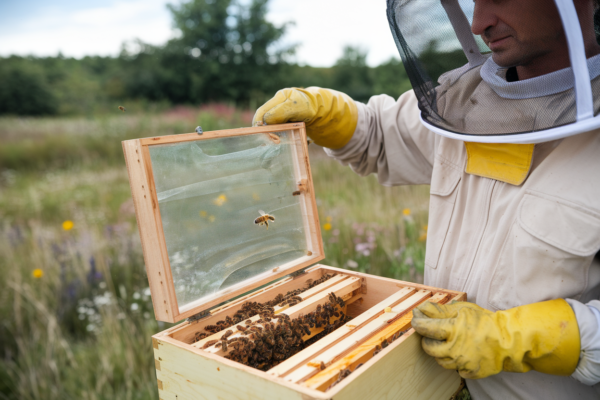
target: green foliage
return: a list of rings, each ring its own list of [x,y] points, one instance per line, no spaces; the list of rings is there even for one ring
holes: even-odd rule
[[[127,94],[132,97],[141,96],[152,100],[167,99],[174,103],[200,103],[225,100],[247,105],[252,99],[262,101],[279,87],[279,80],[286,66],[285,57],[294,51],[294,47],[277,48],[276,44],[285,33],[286,25],[277,27],[266,20],[267,0],[253,0],[249,3],[231,1],[192,0],[178,5],[170,5],[175,27],[181,32],[181,37],[171,40],[164,46],[159,47],[138,43],[140,51],[133,54],[122,52],[120,59],[125,75],[123,79]]]
[[[40,58],[13,56],[0,59],[0,114],[27,115],[84,115],[90,117],[99,113],[116,112],[118,105],[125,105],[129,112],[137,112],[135,107],[146,110],[154,104],[204,104],[212,102],[226,102],[255,109],[282,88],[317,86],[335,89],[346,93],[355,100],[366,102],[371,96],[384,93],[396,98],[411,88],[407,74],[401,62],[394,58],[376,67],[366,65],[368,50],[346,45],[340,58],[331,68],[317,68],[293,64],[287,61],[294,54],[295,46],[283,46],[281,42],[288,25],[276,26],[266,19],[269,0],[189,0],[169,6],[174,25],[181,35],[160,46],[150,45],[139,41],[125,45],[119,57],[104,57],[90,56],[78,60],[61,56]],[[425,69],[434,80],[443,72],[463,65],[466,61],[464,54],[459,50],[448,53],[440,52],[436,43],[432,42],[420,57]],[[6,166],[15,164],[9,160],[0,160]]]
[[[33,115],[55,114],[57,110],[56,105],[56,99],[49,86],[47,77],[41,67],[32,63],[28,63],[27,60],[16,57],[12,57],[0,63],[0,114]]]

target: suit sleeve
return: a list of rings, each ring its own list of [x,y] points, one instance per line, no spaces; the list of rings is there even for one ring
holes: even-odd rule
[[[328,154],[345,165],[349,165],[359,175],[364,176],[374,173],[382,185],[388,186],[412,184],[429,184],[431,180],[437,136],[422,125],[419,117],[420,113],[413,90],[403,94],[397,101],[386,95],[373,96],[366,105],[357,101],[358,113],[358,120],[357,127],[350,142],[340,149],[324,149]]]
[[[600,382],[600,300],[593,300],[585,304],[568,298],[567,301],[574,310],[577,320],[579,328],[581,344],[581,349],[579,362],[575,371],[572,375],[573,378],[587,385],[592,386]]]

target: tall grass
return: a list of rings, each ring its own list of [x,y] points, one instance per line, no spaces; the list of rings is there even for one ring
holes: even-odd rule
[[[197,109],[183,108],[141,114],[123,114],[99,118],[30,119],[0,118],[0,311],[0,399],[157,399],[151,336],[169,325],[155,321],[120,142],[125,139],[194,131],[195,125],[202,125],[205,130],[249,126],[251,115],[220,104]],[[325,264],[401,279],[420,281],[422,277],[427,215],[428,189],[424,187],[402,188],[383,188],[374,177],[361,178],[324,155],[321,149],[311,144],[311,159],[326,255]]]

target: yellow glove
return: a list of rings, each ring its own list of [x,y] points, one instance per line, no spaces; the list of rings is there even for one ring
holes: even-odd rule
[[[305,122],[308,136],[312,138],[316,144],[333,149],[341,148],[349,142],[357,126],[358,116],[357,106],[351,98],[345,94],[334,90],[315,87],[310,87],[305,89],[297,88],[288,88],[278,91],[275,96],[257,110],[253,119],[253,125],[255,126],[262,122],[268,124],[279,124],[289,122]]]
[[[412,325],[415,330],[423,336],[422,345],[425,352],[434,357],[442,367],[457,370],[463,378],[474,379],[483,378],[503,371],[512,372],[525,372],[533,370],[549,374],[569,376],[574,372],[578,363],[580,352],[580,342],[579,329],[574,312],[565,300],[557,299],[518,307],[503,311],[491,312],[472,303],[462,302],[454,302],[448,305],[443,305],[426,302],[414,310]]]

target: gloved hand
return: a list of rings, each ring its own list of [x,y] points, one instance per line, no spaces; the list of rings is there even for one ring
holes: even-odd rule
[[[277,124],[289,122],[305,122],[308,136],[312,138],[316,144],[333,149],[341,148],[349,142],[356,128],[358,117],[357,107],[353,100],[345,94],[334,90],[315,87],[310,87],[305,89],[297,88],[288,88],[278,91],[275,96],[257,110],[253,119],[253,126],[259,125],[260,122],[268,124]]]
[[[442,367],[457,370],[463,378],[474,379],[483,378],[503,371],[514,372],[526,372],[532,369],[543,373],[568,376],[574,372],[578,362],[580,353],[580,340],[578,324],[574,312],[565,300],[557,299],[518,307],[503,311],[491,312],[472,303],[462,302],[453,302],[448,305],[443,305],[426,302],[413,311],[412,327],[423,336],[422,345],[425,352],[434,357]]]

